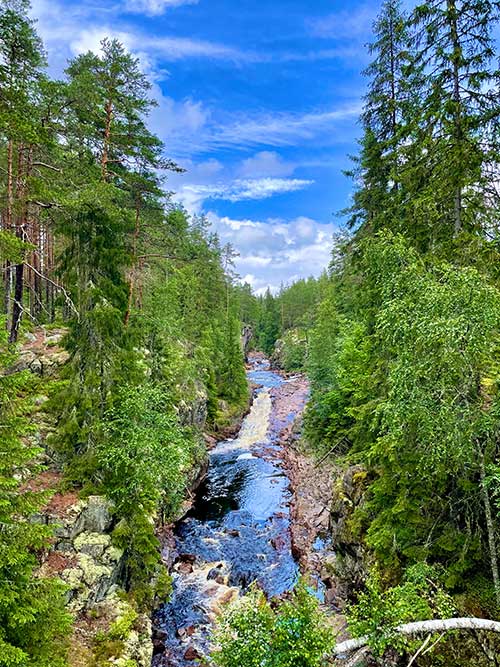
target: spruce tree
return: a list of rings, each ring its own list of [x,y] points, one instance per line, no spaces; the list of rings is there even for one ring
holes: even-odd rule
[[[408,195],[413,199],[413,210],[417,218],[431,220],[435,228],[428,233],[434,244],[448,241],[463,231],[470,232],[477,231],[493,214],[484,195],[489,177],[484,168],[488,160],[488,148],[489,127],[499,119],[500,107],[495,90],[498,78],[494,55],[492,32],[498,20],[498,3],[487,0],[432,0],[416,7],[412,16],[417,46],[413,65],[422,69],[424,76],[420,92],[421,100],[411,111],[409,119],[410,135],[414,140],[413,160],[409,160],[408,171],[410,175]]]
[[[71,620],[64,610],[64,589],[58,580],[41,577],[37,572],[40,564],[36,554],[48,547],[51,530],[46,526],[32,522],[31,518],[47,498],[46,494],[33,491],[27,482],[38,470],[35,460],[41,453],[40,449],[30,444],[32,432],[29,422],[29,410],[23,395],[29,394],[30,372],[7,373],[0,372],[0,612],[0,664],[4,667],[64,667],[66,662],[67,636]],[[15,237],[9,239],[3,231],[0,246],[0,258],[22,263],[25,250]],[[14,363],[15,357],[7,343],[7,332],[0,326],[0,369],[6,369]]]
[[[399,148],[402,140],[404,111],[414,83],[408,69],[410,41],[407,19],[402,9],[400,0],[388,0],[383,4],[381,12],[374,26],[374,40],[369,48],[373,60],[364,73],[369,79],[368,90],[364,100],[364,110],[361,117],[364,130],[359,156],[353,158],[356,167],[346,174],[361,182],[355,193],[353,206],[347,211],[350,215],[350,227],[361,227],[363,233],[374,232],[382,225],[389,224],[393,226],[397,224],[400,183],[400,159]]]

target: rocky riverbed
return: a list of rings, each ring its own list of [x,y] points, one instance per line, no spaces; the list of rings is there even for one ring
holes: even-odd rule
[[[270,370],[268,361],[260,356],[251,357],[248,376],[254,391],[253,403],[237,437],[224,439],[211,450],[208,473],[198,489],[188,512],[177,524],[173,533],[164,543],[164,558],[169,563],[173,580],[172,598],[159,609],[154,618],[154,667],[182,667],[195,664],[208,654],[213,625],[224,606],[243,593],[255,582],[270,596],[286,595],[296,582],[300,572],[307,574],[322,601],[335,609],[335,593],[326,564],[335,558],[328,539],[333,472],[329,465],[316,469],[313,461],[297,448],[303,413],[309,394],[308,382],[303,375],[290,376]]]

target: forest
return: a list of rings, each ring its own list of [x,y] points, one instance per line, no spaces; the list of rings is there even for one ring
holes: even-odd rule
[[[500,76],[498,45],[500,3],[492,0],[427,0],[408,9],[400,0],[385,0],[373,28],[357,155],[351,157],[352,199],[332,240],[330,264],[320,274],[256,294],[234,271],[235,249],[222,243],[205,216],[188,214],[169,189],[168,176],[183,171],[147,124],[155,102],[139,60],[116,39],[103,39],[99,52],[87,52],[68,61],[62,80],[52,80],[28,0],[3,0],[0,10],[0,252],[2,293],[0,340],[0,666],[4,667],[145,667],[152,658],[122,657],[129,638],[172,594],[172,575],[163,561],[165,527],[179,520],[207,461],[207,444],[233,438],[252,401],[245,361],[268,358],[281,378],[306,377],[310,387],[298,444],[301,456],[332,481],[336,493],[329,500],[330,527],[342,519],[344,541],[338,539],[336,559],[343,567],[329,575],[341,591],[333,606],[319,601],[304,572],[294,590],[270,600],[251,582],[241,588],[246,593],[218,614],[210,656],[184,653],[185,662],[157,662],[153,665],[208,664],[230,667],[403,666],[500,665],[500,295],[499,250]],[[59,573],[77,567],[53,545],[62,535],[46,509],[64,506],[69,498],[88,507],[100,497],[110,506],[112,530],[106,549],[119,549],[119,572],[110,584],[118,612],[107,625],[91,604],[78,607],[68,593],[73,583]],[[469,622],[450,632],[440,627],[407,635],[399,629],[412,622],[466,618]],[[341,488],[349,475],[356,494],[355,502]],[[335,649],[350,638],[363,638],[352,650]]]

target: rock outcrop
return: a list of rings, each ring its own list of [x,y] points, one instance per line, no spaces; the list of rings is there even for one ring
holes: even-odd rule
[[[367,471],[362,465],[349,466],[339,475],[334,485],[330,513],[330,529],[331,541],[335,548],[335,557],[325,568],[325,576],[329,573],[335,584],[338,599],[347,600],[354,590],[360,588],[366,579],[367,571],[367,555],[355,524],[355,511],[361,507],[364,501],[367,479]]]
[[[115,524],[112,503],[102,496],[91,496],[85,500],[79,500],[75,493],[55,493],[43,514],[37,515],[36,519],[54,527],[53,544],[42,566],[42,573],[60,577],[67,587],[67,609],[75,615],[75,643],[81,651],[87,651],[87,664],[95,652],[110,657],[92,664],[122,667],[150,667],[153,653],[153,646],[151,638],[151,622],[148,614],[138,614],[123,596],[124,552],[113,544],[112,533]],[[94,622],[99,631],[92,627]],[[82,648],[82,642],[87,645]]]
[[[60,369],[69,359],[69,353],[61,346],[61,342],[67,331],[62,328],[54,328],[38,327],[34,333],[27,333],[16,362],[10,370],[10,372],[17,372],[25,370],[29,370],[34,373],[46,377],[55,376]]]
[[[56,573],[68,586],[67,597],[69,610],[73,612],[82,612],[87,611],[117,590],[123,566],[123,552],[113,545],[110,532],[113,526],[112,503],[100,496],[92,496],[85,500],[77,500],[73,505],[66,500],[63,494],[56,494],[52,499],[44,514],[38,516],[39,520],[54,526],[54,543],[43,568],[49,573]],[[74,494],[70,494],[70,499],[74,500]]]

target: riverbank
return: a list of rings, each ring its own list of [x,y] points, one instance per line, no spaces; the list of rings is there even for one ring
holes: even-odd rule
[[[309,382],[305,376],[298,374],[288,378],[286,383],[272,390],[274,414],[273,425],[279,445],[281,463],[290,483],[291,501],[290,509],[291,517],[290,523],[292,552],[302,574],[311,584],[340,637],[345,638],[346,623],[342,610],[345,604],[345,595],[335,575],[338,557],[332,539],[331,510],[340,471],[335,462],[327,458],[321,461],[321,466],[302,438],[302,420],[309,396]]]

